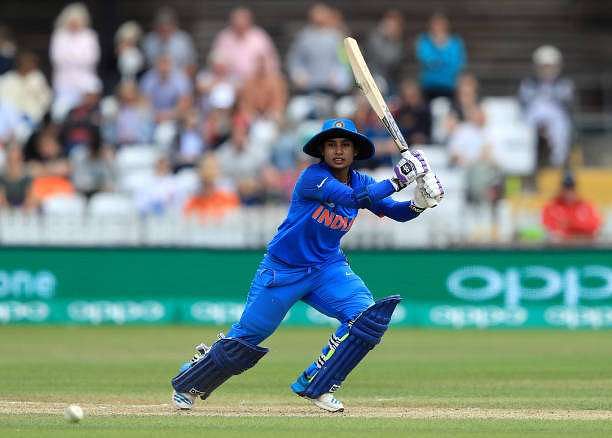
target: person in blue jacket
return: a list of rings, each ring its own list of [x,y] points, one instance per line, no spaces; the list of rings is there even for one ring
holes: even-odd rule
[[[367,159],[374,155],[375,147],[369,139],[358,132],[350,119],[332,119],[324,122],[322,129],[303,146],[304,153],[322,159],[305,169],[296,183],[287,216],[268,245],[267,251],[254,276],[242,316],[225,336],[221,335],[211,347],[200,344],[192,361],[184,364],[179,373],[172,381],[174,405],[179,409],[191,409],[198,396],[204,399],[228,378],[254,366],[269,350],[258,345],[274,332],[292,306],[300,300],[340,322],[340,327],[331,337],[318,358],[301,373],[291,387],[295,393],[312,401],[316,406],[331,412],[343,411],[344,407],[333,395],[347,375],[380,340],[387,328],[393,311],[401,299],[396,295],[374,302],[372,295],[360,277],[353,272],[340,246],[340,240],[351,228],[360,209],[367,209],[377,215],[404,222],[417,217],[433,200],[440,201],[444,193],[439,181],[430,169],[422,151],[405,152],[394,170],[395,176],[380,182],[351,168],[354,160]],[[390,196],[417,180],[414,200],[405,202],[394,201]]]
[[[463,41],[459,36],[450,34],[448,18],[442,14],[435,14],[430,18],[429,32],[420,34],[416,41],[416,56],[420,64],[420,85],[428,101],[441,96],[453,99],[455,93],[457,78],[466,65],[466,55]]]

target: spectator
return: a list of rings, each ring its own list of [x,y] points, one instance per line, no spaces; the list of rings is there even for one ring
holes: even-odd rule
[[[117,60],[117,67],[121,81],[130,80],[136,80],[137,76],[144,70],[144,57],[138,46],[139,41],[142,35],[142,30],[139,24],[133,21],[127,21],[120,26],[115,35],[115,49]]]
[[[48,110],[51,100],[51,91],[43,74],[38,68],[38,58],[33,52],[22,52],[17,58],[17,69],[6,73],[0,77],[0,100],[8,102],[19,112],[22,117],[27,119],[28,124],[34,127],[40,122]]]
[[[486,119],[484,113],[480,107],[473,107],[466,114],[466,120],[458,124],[451,136],[449,142],[450,157],[452,163],[465,169],[466,201],[471,204],[482,205],[482,204],[494,206],[503,196],[502,186],[503,182],[503,177],[494,159],[494,147],[485,128]]]
[[[235,182],[238,192],[243,203],[248,204],[259,203],[261,200],[261,187],[259,181],[260,172],[263,168],[270,160],[269,151],[262,148],[249,141],[249,133],[247,127],[243,124],[239,124],[234,127],[230,139],[220,146],[217,152],[217,156],[222,174],[225,177],[229,178]]]
[[[75,188],[89,198],[94,194],[101,191],[109,191],[113,189],[114,174],[113,171],[113,152],[111,148],[102,145],[98,131],[94,131],[94,138],[92,138],[90,143],[79,145],[72,150],[69,156],[72,171],[71,176],[72,182]]]
[[[141,81],[140,87],[142,92],[151,102],[155,113],[155,119],[158,123],[177,119],[191,106],[191,100],[192,86],[188,76],[180,70],[173,68],[172,60],[169,55],[163,54],[157,59],[155,68],[146,72]]]
[[[472,111],[481,109],[479,94],[479,84],[477,79],[472,73],[464,73],[459,77],[454,100],[452,101],[451,110],[447,117],[445,122],[446,134],[450,136],[458,125],[466,121],[466,114],[471,113]]]
[[[376,145],[376,155],[366,160],[360,160],[355,165],[363,169],[374,169],[383,166],[392,166],[393,161],[397,155],[397,148],[384,127],[364,96],[359,96],[357,100],[357,105],[354,117],[355,122],[361,132],[373,141]]]
[[[35,210],[36,202],[32,192],[32,178],[26,171],[23,160],[23,154],[21,148],[17,145],[13,145],[8,148],[5,170],[0,177],[0,208],[22,208],[27,211]]]
[[[336,12],[325,4],[317,3],[309,10],[309,23],[297,36],[290,47],[287,57],[287,66],[290,80],[292,84],[299,93],[310,93],[318,91],[334,94],[342,94],[348,91],[353,83],[353,78],[340,56],[342,52],[343,34],[338,28],[338,18]]]
[[[466,120],[458,124],[456,128],[452,133],[449,139],[448,146],[451,162],[456,165],[461,166],[468,166],[476,162],[482,158],[486,150],[492,148],[485,129],[486,120],[484,113],[480,107],[476,107],[469,110],[466,115]]]
[[[105,140],[115,146],[137,144],[147,144],[152,141],[154,126],[154,117],[152,109],[149,103],[141,94],[136,82],[132,80],[127,80],[119,84],[117,95],[118,93],[119,106],[116,115],[108,121],[105,127]]]
[[[231,11],[229,26],[221,31],[214,40],[211,52],[218,54],[223,54],[230,75],[236,78],[241,84],[254,74],[257,65],[257,61],[260,57],[265,60],[265,70],[271,74],[279,72],[279,63],[277,50],[268,34],[261,28],[253,24],[253,18],[251,10],[242,6]]]
[[[71,166],[57,138],[53,127],[46,127],[38,134],[34,140],[35,148],[33,155],[28,161],[30,172],[34,179],[32,189],[34,198],[38,201],[42,201],[55,195],[64,194],[70,194],[74,193],[74,188],[70,180]]]
[[[399,107],[395,115],[399,126],[406,140],[411,144],[428,144],[430,140],[432,120],[431,114],[429,106],[424,101],[418,84],[412,80],[408,79],[401,82]]]
[[[15,56],[17,49],[16,45],[12,37],[11,32],[9,27],[4,25],[0,25],[0,75],[1,75],[14,68]]]
[[[199,166],[200,188],[197,194],[190,198],[185,205],[184,212],[186,216],[195,216],[204,219],[208,217],[220,218],[239,207],[240,201],[238,197],[235,193],[219,188],[217,183],[220,171],[218,162],[216,158],[213,154],[207,154],[201,160]]]
[[[367,46],[367,60],[368,64],[382,91],[387,90],[387,94],[393,94],[397,87],[404,50],[403,39],[404,22],[402,14],[396,10],[391,10],[386,12],[376,28],[369,35]]]
[[[184,201],[184,197],[180,192],[175,176],[171,171],[170,161],[166,156],[162,156],[157,161],[154,174],[150,182],[135,193],[136,204],[140,213],[144,215],[161,215],[172,209],[177,207]]]
[[[52,111],[55,120],[61,120],[67,113],[71,109],[79,103],[84,92],[93,88],[99,88],[100,80],[95,72],[100,56],[100,51],[97,34],[90,27],[90,18],[87,8],[81,3],[72,3],[65,8],[57,18],[54,31],[51,37],[50,56],[53,67],[53,89],[55,94]]]
[[[574,85],[571,79],[561,76],[562,60],[561,52],[553,46],[540,46],[533,54],[533,59],[535,70],[535,76],[526,78],[521,82],[519,92],[519,99],[523,107],[527,121],[540,130],[545,138],[550,149],[550,163],[557,167],[563,166],[567,160],[571,143],[572,129],[571,111],[574,98]]]
[[[445,15],[437,13],[431,17],[428,32],[418,36],[416,43],[416,55],[421,67],[420,80],[421,86],[428,101],[441,96],[451,99],[455,92],[457,77],[463,69],[466,63],[466,55],[463,41],[459,36],[450,34],[449,21]]]
[[[202,132],[203,123],[197,110],[191,109],[185,116],[182,121],[181,131],[179,135],[179,146],[175,162],[177,168],[186,167],[194,167],[197,163],[204,153],[206,149],[206,145],[204,142]]]
[[[602,222],[600,215],[594,205],[583,199],[579,195],[576,190],[576,184],[573,176],[568,173],[563,179],[560,192],[556,197],[546,204],[542,212],[542,222],[549,233],[550,237],[553,242],[577,242],[594,240],[601,226]]]
[[[287,86],[284,77],[278,72],[267,72],[265,58],[259,57],[257,60],[257,67],[253,76],[247,81],[242,89],[241,98],[241,109],[245,111],[251,118],[261,118],[278,122],[281,121],[285,111],[287,99]]]
[[[201,70],[196,77],[196,90],[199,96],[200,102],[200,108],[204,115],[207,115],[214,107],[226,109],[233,107],[236,98],[237,82],[236,78],[230,74],[228,62],[222,53],[212,52],[209,58],[209,68]]]
[[[143,44],[144,51],[148,63],[151,67],[156,63],[159,57],[165,54],[169,56],[173,65],[191,77],[195,72],[196,64],[196,53],[192,39],[190,35],[184,31],[179,29],[177,17],[173,9],[166,7],[162,7],[157,13],[154,24],[154,30],[146,35]]]
[[[94,88],[84,92],[81,102],[68,113],[61,127],[60,136],[60,141],[64,149],[68,154],[75,146],[90,146],[98,140],[100,135],[101,116],[99,103],[100,95],[100,88]]]

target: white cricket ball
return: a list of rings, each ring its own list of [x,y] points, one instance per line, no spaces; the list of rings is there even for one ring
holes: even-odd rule
[[[82,408],[78,405],[74,405],[74,404],[66,407],[64,411],[64,418],[70,422],[76,423],[83,419],[84,414]]]

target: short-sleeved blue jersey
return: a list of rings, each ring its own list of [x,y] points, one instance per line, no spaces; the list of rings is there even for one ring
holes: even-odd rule
[[[353,224],[360,208],[366,208],[380,216],[386,216],[399,221],[406,221],[415,218],[419,213],[410,208],[411,202],[398,202],[389,197],[395,190],[390,181],[377,182],[371,177],[355,170],[350,170],[348,184],[344,184],[335,178],[326,164],[322,162],[310,166],[303,171],[295,185],[287,217],[279,227],[277,232],[268,245],[268,253],[292,266],[314,266],[345,258],[340,246],[340,240],[349,230]]]

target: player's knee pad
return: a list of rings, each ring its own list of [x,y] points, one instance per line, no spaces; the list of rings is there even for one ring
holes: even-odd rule
[[[320,369],[309,380],[304,390],[297,394],[311,398],[317,398],[323,393],[335,391],[359,362],[364,358],[366,354],[378,344],[388,327],[394,310],[401,299],[399,295],[395,295],[380,300],[361,313],[350,325],[348,334],[320,364]]]
[[[250,344],[240,339],[224,338],[215,342],[209,351],[190,367],[172,379],[172,385],[177,392],[184,392],[199,396],[203,399],[207,398],[213,391],[232,376],[237,375],[252,367],[267,353],[268,349]]]

